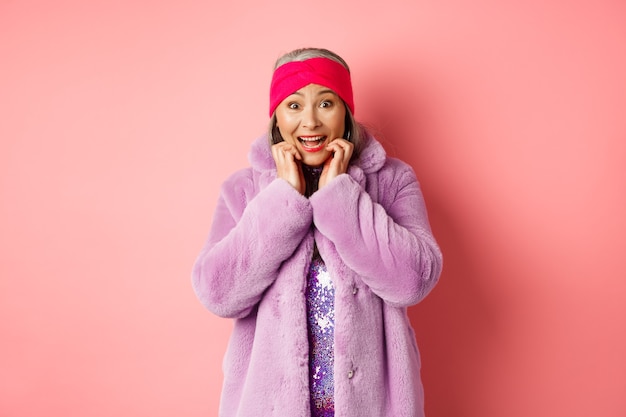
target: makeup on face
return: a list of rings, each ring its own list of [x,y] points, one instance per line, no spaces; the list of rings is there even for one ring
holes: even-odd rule
[[[276,118],[278,128],[283,139],[287,142],[295,146],[301,155],[303,163],[310,166],[320,166],[333,154],[325,148],[332,141],[343,136],[345,129],[346,108],[341,98],[332,90],[324,86],[316,84],[309,84],[286,97],[276,108]]]

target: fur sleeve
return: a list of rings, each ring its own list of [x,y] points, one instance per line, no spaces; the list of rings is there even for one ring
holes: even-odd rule
[[[216,207],[209,237],[194,265],[192,273],[193,287],[200,301],[210,310],[219,316],[237,318],[247,316],[261,298],[263,293],[274,281],[281,263],[291,255],[309,230],[312,222],[312,209],[309,201],[282,179],[276,179],[257,194],[249,170],[230,178],[222,187],[221,194]]]
[[[334,244],[339,255],[347,266],[357,273],[376,295],[394,306],[410,306],[422,300],[437,282],[442,268],[442,255],[430,229],[423,197],[412,168],[398,160],[390,160],[377,174],[368,176],[368,189],[376,193],[376,202],[360,184],[347,174],[340,175],[309,198],[313,207],[313,220],[317,229]]]

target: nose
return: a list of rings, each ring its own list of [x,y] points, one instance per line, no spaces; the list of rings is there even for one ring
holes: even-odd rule
[[[318,113],[316,106],[309,106],[302,112],[302,126],[309,129],[313,129],[321,125],[320,119]]]

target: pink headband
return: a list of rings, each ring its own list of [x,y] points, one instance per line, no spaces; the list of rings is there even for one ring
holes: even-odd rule
[[[298,90],[310,84],[318,84],[331,89],[344,101],[354,115],[354,104],[350,73],[343,65],[331,59],[325,58],[312,58],[304,61],[293,61],[282,65],[275,70],[272,79],[270,91],[270,116],[271,118],[276,108],[284,99]]]

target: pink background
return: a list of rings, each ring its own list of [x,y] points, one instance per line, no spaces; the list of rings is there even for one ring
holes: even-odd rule
[[[422,351],[428,417],[625,416],[626,407],[626,2],[615,0],[543,1],[433,0],[275,2],[127,1],[1,1],[0,9],[0,417],[63,416],[213,416],[217,414],[222,358],[231,324],[202,309],[189,284],[191,266],[207,234],[220,183],[235,169],[245,166],[249,143],[266,129],[269,78],[274,60],[282,53],[300,46],[325,46],[343,55],[352,66],[358,118],[373,128],[391,154],[410,162],[421,180],[434,231],[446,257],[441,283],[425,302],[409,310]]]

